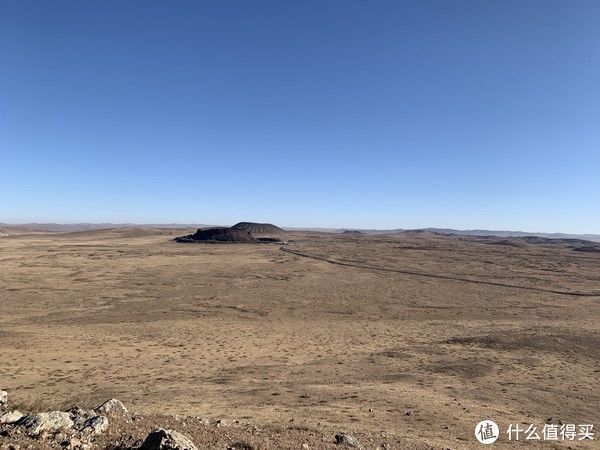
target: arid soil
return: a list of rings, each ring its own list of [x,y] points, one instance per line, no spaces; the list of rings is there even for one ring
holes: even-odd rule
[[[335,447],[332,436],[339,431],[353,432],[367,449],[386,443],[391,448],[476,448],[474,425],[485,417],[497,421],[503,433],[509,424],[533,424],[541,428],[546,422],[600,425],[600,252],[575,250],[568,242],[530,242],[518,238],[450,237],[422,233],[372,236],[289,232],[286,245],[192,245],[175,243],[173,238],[196,230],[135,228],[65,233],[19,233],[0,237],[0,384],[22,410],[62,408],[76,404],[88,408],[112,397],[120,398],[140,418],[139,439],[154,425],[173,427],[197,439],[206,448],[225,448],[240,439],[258,448],[300,448],[305,441],[312,448]],[[522,447],[593,447],[597,442],[521,443]],[[205,428],[196,426],[195,416],[226,419],[232,426]],[[497,449],[521,447],[503,435],[495,445]],[[262,437],[251,433],[245,423],[267,431]],[[189,417],[177,421],[171,414]]]

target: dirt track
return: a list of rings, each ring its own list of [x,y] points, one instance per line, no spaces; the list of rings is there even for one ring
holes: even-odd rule
[[[513,284],[495,282],[465,278],[441,275],[431,273],[417,272],[369,265],[363,264],[344,262],[313,255],[290,249],[286,247],[281,247],[280,250],[289,253],[308,258],[324,261],[333,264],[364,269],[392,272],[408,275],[458,281],[468,283],[482,284],[491,286],[504,287],[516,289],[520,289],[564,295],[591,297],[600,297],[600,291],[586,292],[547,289],[528,286],[521,286]]]

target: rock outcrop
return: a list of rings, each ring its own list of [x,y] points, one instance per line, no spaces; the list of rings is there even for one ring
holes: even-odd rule
[[[74,423],[71,419],[70,413],[61,411],[51,411],[49,412],[39,413],[26,416],[18,422],[19,425],[24,427],[29,435],[36,436],[45,431],[56,431],[73,427]]]
[[[21,439],[25,436],[38,442],[40,448],[55,448],[57,444],[66,449],[88,450],[92,448],[95,438],[107,431],[109,427],[108,415],[122,417],[128,415],[127,408],[118,400],[113,398],[105,402],[95,410],[86,410],[76,406],[67,411],[53,411],[24,414],[16,410],[0,413],[1,436]]]
[[[281,427],[266,425],[260,428],[250,423],[220,419],[211,420],[199,416],[159,415],[149,416],[130,414],[124,404],[115,398],[111,398],[95,409],[86,409],[76,406],[66,411],[30,412],[25,415],[16,410],[0,412],[0,450],[48,449],[79,450],[112,449],[147,450],[197,450],[201,448],[217,448],[233,450],[250,450],[263,447],[263,441],[268,448],[277,441],[276,448],[321,448],[325,445],[330,449],[332,441],[319,433],[310,432],[303,435],[296,430],[282,431]],[[341,447],[361,448],[359,441],[345,431],[335,435],[335,442]],[[379,433],[375,438],[361,435],[361,441],[371,443],[380,438]],[[407,448],[400,446],[390,447],[383,441],[377,448]],[[177,428],[187,434],[173,430]]]
[[[176,242],[185,243],[255,243],[260,242],[252,236],[247,230],[236,230],[229,228],[209,228],[207,229],[199,229],[193,234],[176,238],[175,239]]]

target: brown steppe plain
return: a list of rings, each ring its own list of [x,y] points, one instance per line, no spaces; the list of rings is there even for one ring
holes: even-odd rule
[[[341,430],[353,433],[367,449],[386,443],[389,448],[484,448],[474,440],[474,425],[485,417],[497,421],[503,433],[494,448],[593,447],[598,442],[507,442],[505,431],[509,423],[542,426],[548,421],[600,426],[600,252],[576,252],[566,242],[532,244],[520,239],[444,236],[422,233],[356,236],[324,233],[288,232],[286,246],[263,244],[218,245],[173,243],[172,238],[195,230],[130,228],[66,233],[15,233],[0,239],[0,387],[10,392],[12,402],[23,407],[94,406],[113,396],[123,401],[133,413],[144,416],[150,430],[153,416],[192,436],[199,446],[223,448],[238,435],[258,448],[300,448],[305,441],[312,448],[336,448],[332,436]],[[208,433],[194,426],[194,416],[226,419],[232,426]],[[263,436],[233,426],[233,420],[252,423],[270,432]],[[175,422],[174,414],[191,418]]]

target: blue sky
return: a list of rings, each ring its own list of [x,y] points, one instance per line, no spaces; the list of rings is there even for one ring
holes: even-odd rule
[[[286,226],[392,228],[445,227],[600,233],[600,2],[592,1],[217,1],[6,1],[0,2],[0,222],[189,222],[229,224],[241,220],[267,221]]]

